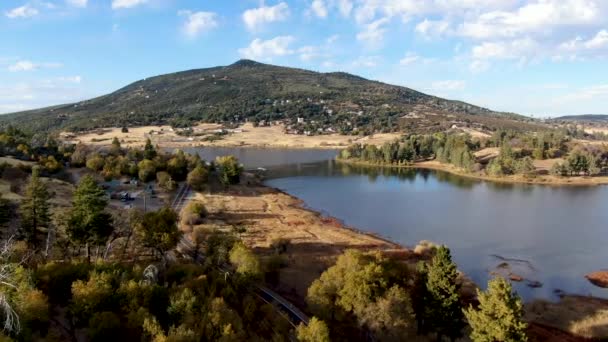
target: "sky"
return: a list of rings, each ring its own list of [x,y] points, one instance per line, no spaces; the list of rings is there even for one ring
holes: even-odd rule
[[[273,64],[303,68],[321,72],[344,71],[371,79],[404,86],[442,97],[461,100],[493,109],[540,117],[574,114],[608,114],[608,0],[286,0],[282,1],[238,0],[1,0],[0,5],[0,114],[77,101],[109,93],[141,78],[188,69],[227,65],[244,58]]]

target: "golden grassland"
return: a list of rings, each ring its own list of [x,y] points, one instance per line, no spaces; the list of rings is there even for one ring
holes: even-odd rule
[[[247,123],[214,141],[203,141],[205,135],[213,135],[214,131],[223,128],[218,124],[200,124],[194,127],[194,131],[202,135],[197,137],[186,137],[180,136],[169,126],[148,126],[129,128],[129,133],[122,133],[120,128],[111,128],[75,135],[67,133],[62,133],[62,139],[97,146],[105,146],[110,145],[114,137],[117,137],[123,146],[143,146],[147,138],[151,139],[153,143],[163,147],[185,147],[208,146],[235,147],[299,148],[313,148],[326,149],[347,147],[354,143],[360,143],[380,145],[386,142],[392,141],[400,137],[400,133],[390,133],[376,134],[366,137],[348,136],[337,134],[316,135],[312,136],[289,134],[285,133],[284,125],[277,125],[266,127],[254,127],[251,123]]]

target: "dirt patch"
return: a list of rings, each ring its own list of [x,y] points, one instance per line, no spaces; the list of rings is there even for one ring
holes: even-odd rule
[[[25,165],[29,166],[33,166],[37,163],[30,161],[25,161],[21,160],[11,157],[0,157],[0,164],[7,163],[12,166]]]

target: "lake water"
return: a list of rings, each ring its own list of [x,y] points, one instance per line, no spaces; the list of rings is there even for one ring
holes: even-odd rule
[[[502,184],[467,179],[442,172],[427,170],[355,167],[333,162],[336,151],[274,150],[265,149],[241,151],[221,151],[243,157],[243,161],[252,167],[264,166],[269,168],[266,184],[278,188],[303,200],[308,207],[340,219],[347,225],[378,234],[409,247],[422,240],[429,240],[448,245],[459,268],[482,287],[489,277],[489,272],[507,259],[515,273],[543,284],[541,288],[530,288],[524,282],[515,284],[516,291],[525,299],[540,298],[554,299],[556,289],[571,293],[608,297],[608,290],[595,287],[584,278],[585,273],[608,268],[608,186],[560,187]]]

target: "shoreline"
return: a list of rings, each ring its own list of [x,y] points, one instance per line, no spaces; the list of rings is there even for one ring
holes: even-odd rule
[[[369,167],[390,168],[425,169],[445,172],[457,176],[474,180],[508,184],[538,185],[553,186],[591,186],[608,185],[608,176],[588,177],[589,176],[567,177],[562,177],[547,175],[538,175],[531,178],[519,175],[514,175],[502,177],[496,177],[485,175],[465,172],[452,165],[441,163],[434,160],[430,161],[416,162],[412,164],[403,165],[385,164],[377,164],[355,160],[347,160],[335,158],[336,162],[348,165],[353,165]]]

